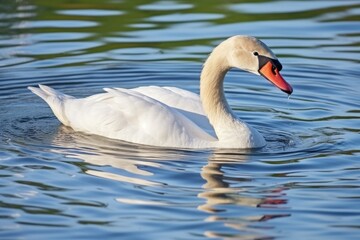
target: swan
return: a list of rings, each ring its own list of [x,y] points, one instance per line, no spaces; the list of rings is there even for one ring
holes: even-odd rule
[[[39,88],[33,87],[27,88],[47,102],[54,114],[62,124],[70,127],[74,130],[139,144],[155,146],[179,148],[260,148],[264,146],[266,142],[262,135],[254,128],[236,116],[226,101],[223,87],[224,77],[231,68],[237,68],[257,75],[261,75],[287,94],[291,94],[293,90],[290,84],[286,82],[280,74],[282,66],[275,55],[264,43],[252,36],[237,35],[229,38],[220,43],[210,54],[204,64],[200,78],[200,95],[179,88],[171,87],[145,86],[131,89],[117,88],[103,88],[106,92],[80,99],[64,94],[45,85],[39,85]]]

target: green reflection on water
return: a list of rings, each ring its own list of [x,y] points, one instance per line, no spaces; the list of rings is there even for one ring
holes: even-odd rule
[[[95,0],[57,1],[38,0],[31,2],[6,1],[1,10],[10,16],[5,21],[6,26],[3,37],[16,38],[26,38],[26,34],[59,33],[67,33],[72,32],[89,34],[87,36],[77,40],[68,40],[72,42],[83,41],[99,43],[94,46],[83,50],[66,52],[53,54],[49,53],[35,55],[30,52],[20,52],[15,54],[19,56],[31,56],[34,60],[51,59],[66,56],[73,56],[98,53],[105,53],[114,49],[144,47],[157,49],[161,52],[187,46],[203,46],[213,45],[212,37],[204,36],[200,39],[192,39],[177,41],[151,41],[143,40],[133,41],[132,32],[157,30],[162,29],[183,28],[184,32],[196,32],[196,27],[206,28],[207,26],[264,21],[307,19],[316,19],[326,14],[330,15],[348,11],[360,5],[349,4],[344,6],[326,7],[289,13],[285,11],[272,13],[270,8],[268,13],[251,13],[237,10],[236,6],[244,3],[253,5],[270,2],[262,1],[229,1],[225,3],[216,0],[195,2],[189,1],[136,1],[99,1]],[[180,56],[175,59],[201,61],[207,54],[202,53],[191,57],[184,57]],[[336,21],[359,21],[359,15],[344,16]],[[179,19],[170,19],[177,14],[180,15]],[[195,17],[194,13],[203,15],[199,18]],[[83,64],[86,60],[71,64]],[[192,25],[197,22],[201,22],[201,25]],[[182,25],[188,21],[191,25]],[[331,19],[319,21],[335,21]],[[50,22],[57,23],[55,27]],[[37,23],[35,27],[30,23]],[[122,41],[115,41],[120,37]],[[101,56],[103,60],[108,56]],[[161,17],[161,21],[155,20]],[[242,31],[240,29],[234,35]],[[273,2],[279,5],[278,1]],[[184,19],[180,19],[183,14]],[[254,35],[258,34],[254,30]],[[33,13],[28,15],[25,13]]]

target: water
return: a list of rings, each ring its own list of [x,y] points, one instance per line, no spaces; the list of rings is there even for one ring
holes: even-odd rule
[[[0,150],[0,239],[190,239],[359,239],[360,233],[359,114],[360,5],[358,1],[277,1],[237,3],[216,1],[91,1],[87,0],[69,1],[21,1],[3,0],[0,5]],[[60,125],[44,102],[29,92],[25,87],[42,83],[79,97],[97,93],[104,87],[112,86],[129,88],[145,85],[176,86],[199,92],[198,80],[202,62],[214,46],[227,37],[237,34],[254,35],[267,43],[278,56],[283,65],[283,77],[294,86],[294,92],[290,99],[258,76],[234,70],[227,75],[225,90],[230,104],[236,113],[261,131],[269,143],[266,147],[257,151],[229,150],[183,150],[146,147],[79,133]]]

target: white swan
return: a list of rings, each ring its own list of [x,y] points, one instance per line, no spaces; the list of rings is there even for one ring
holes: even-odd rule
[[[168,147],[187,148],[258,148],[264,146],[266,142],[261,134],[234,114],[226,101],[223,89],[223,82],[225,75],[229,69],[235,67],[264,77],[286,93],[292,94],[292,87],[280,76],[281,65],[274,54],[265,44],[253,37],[247,36],[234,36],[224,41],[215,48],[209,56],[203,67],[200,83],[200,96],[194,93],[174,87],[160,87],[150,86],[131,89],[115,88],[105,88],[105,92],[81,99],[66,95],[44,85],[38,85],[41,88],[27,87],[34,93],[46,101],[57,118],[65,125],[71,127],[75,130],[140,144]]]

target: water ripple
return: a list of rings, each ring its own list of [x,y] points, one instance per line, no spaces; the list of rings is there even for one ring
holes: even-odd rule
[[[56,12],[63,15],[80,16],[100,16],[98,17],[107,16],[115,16],[123,14],[123,12],[114,10],[96,9],[79,9],[75,10],[69,9],[71,10],[64,10],[58,11]]]
[[[0,237],[10,239],[25,237],[32,239],[82,238],[131,239],[181,239],[275,239],[279,238],[357,239],[360,213],[357,209],[359,196],[359,102],[357,85],[359,73],[359,5],[357,1],[273,1],[253,3],[240,3],[172,1],[153,1],[141,4],[131,1],[40,1],[33,3],[6,0],[0,7],[1,31],[0,40],[0,192]],[[283,64],[282,76],[295,87],[290,98],[259,77],[231,69],[225,80],[226,97],[235,114],[257,128],[267,140],[267,146],[258,150],[208,149],[195,150],[159,148],[134,144],[81,133],[60,125],[44,102],[32,95],[26,88],[40,83],[49,85],[75,97],[83,97],[101,92],[103,87],[120,87],[131,88],[143,85],[175,86],[199,93],[199,77],[203,62],[213,47],[227,37],[236,34],[248,34],[257,36],[273,49]]]
[[[81,20],[83,21],[77,20],[49,20],[43,21],[39,20],[37,21],[22,21],[14,24],[11,28],[14,29],[22,29],[43,28],[82,28],[93,27],[99,25],[95,22],[87,21]]]

